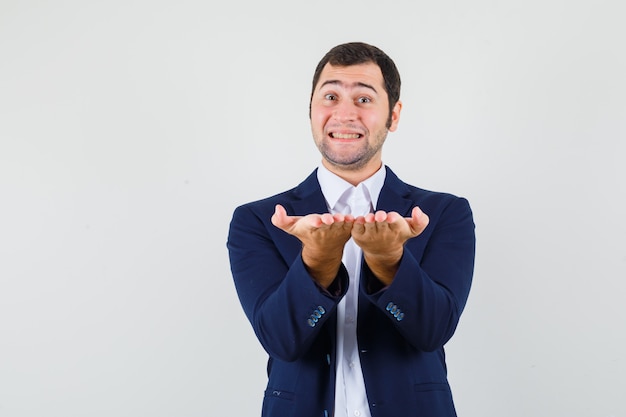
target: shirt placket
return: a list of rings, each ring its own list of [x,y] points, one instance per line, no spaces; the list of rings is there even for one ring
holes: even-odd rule
[[[363,386],[362,375],[358,350],[356,333],[358,302],[358,293],[361,259],[362,254],[360,249],[351,238],[344,248],[344,263],[349,272],[350,278],[350,283],[348,291],[342,301],[343,307],[340,317],[343,321],[343,337],[341,341],[343,345],[342,372],[343,381],[346,387]],[[345,408],[347,416],[361,417],[370,415],[365,390],[351,390],[345,393]],[[352,190],[352,194],[348,200],[350,211],[355,217],[364,215],[370,212],[370,204],[363,192],[362,185]]]

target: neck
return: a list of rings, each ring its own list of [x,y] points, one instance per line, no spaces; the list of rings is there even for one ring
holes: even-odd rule
[[[371,161],[367,165],[357,169],[346,169],[330,163],[326,160],[322,158],[322,164],[331,172],[353,185],[356,186],[376,173],[382,167],[382,161]]]

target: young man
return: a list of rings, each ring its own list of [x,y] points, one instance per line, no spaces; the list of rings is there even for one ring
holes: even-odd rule
[[[231,268],[241,304],[268,356],[268,383],[263,404],[263,417],[444,417],[456,415],[446,375],[444,344],[452,337],[469,293],[474,266],[475,238],[471,209],[467,200],[449,194],[427,191],[405,184],[382,162],[382,147],[388,133],[396,129],[401,115],[400,77],[393,61],[377,47],[362,43],[347,43],[332,48],[321,60],[314,74],[310,108],[312,134],[323,158],[319,167],[297,187],[277,195],[238,207],[233,214],[228,240]]]

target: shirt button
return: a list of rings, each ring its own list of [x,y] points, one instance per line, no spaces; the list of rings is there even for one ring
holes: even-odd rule
[[[350,368],[354,368],[355,367],[355,363],[354,362],[350,362],[349,365]]]
[[[355,410],[354,413],[355,416],[358,417],[362,414],[361,413],[359,410]]]

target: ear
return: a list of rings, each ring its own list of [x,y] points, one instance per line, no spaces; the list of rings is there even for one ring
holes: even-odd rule
[[[388,129],[391,132],[395,131],[397,128],[399,122],[401,110],[402,108],[402,102],[398,101],[395,105],[391,113],[391,123]]]

